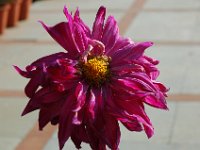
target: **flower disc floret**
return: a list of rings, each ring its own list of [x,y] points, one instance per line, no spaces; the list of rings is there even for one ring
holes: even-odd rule
[[[96,57],[89,59],[87,62],[82,65],[82,74],[84,79],[91,85],[99,86],[100,85],[105,82],[108,78],[110,73],[109,72],[109,64],[108,60],[103,57]]]

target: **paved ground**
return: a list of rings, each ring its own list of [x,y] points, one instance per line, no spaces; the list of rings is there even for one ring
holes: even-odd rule
[[[121,150],[147,150],[198,150],[200,146],[200,131],[199,127],[200,121],[200,72],[199,68],[200,60],[200,0],[104,0],[47,0],[32,4],[31,15],[28,21],[19,23],[16,28],[8,29],[4,35],[0,37],[0,121],[0,150],[58,150],[55,127],[49,126],[42,133],[37,131],[37,111],[21,119],[20,114],[24,107],[27,101],[22,91],[27,81],[16,74],[12,67],[13,63],[23,67],[30,63],[37,58],[55,52],[64,50],[56,44],[36,21],[41,19],[50,25],[65,20],[62,10],[65,3],[73,12],[78,5],[80,7],[82,18],[91,26],[97,9],[101,5],[105,5],[108,9],[108,14],[114,15],[119,23],[121,33],[132,38],[134,41],[154,41],[155,45],[146,52],[153,57],[159,59],[161,62],[159,66],[161,73],[159,80],[163,82],[171,88],[168,101],[170,111],[166,112],[146,107],[149,115],[155,127],[155,135],[152,139],[148,140],[144,133],[131,133],[122,127],[122,140],[120,146]],[[66,150],[73,150],[75,149],[70,140],[65,147]],[[88,145],[83,145],[83,150],[89,150]]]

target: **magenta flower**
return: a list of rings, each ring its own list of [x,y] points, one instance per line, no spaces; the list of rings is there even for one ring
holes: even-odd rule
[[[15,69],[24,77],[31,78],[25,89],[25,93],[30,99],[22,114],[24,115],[39,108],[39,127],[41,131],[49,122],[53,125],[59,124],[58,136],[60,149],[64,147],[65,143],[70,136],[77,149],[81,148],[81,142],[89,143],[92,149],[97,150],[104,150],[108,147],[113,150],[117,150],[120,142],[120,132],[119,121],[129,130],[138,132],[144,130],[149,139],[153,135],[154,131],[152,124],[145,112],[144,104],[150,105],[156,108],[167,109],[166,101],[165,100],[167,89],[162,83],[156,81],[160,71],[156,68],[158,61],[144,55],[144,51],[153,44],[152,42],[136,43],[119,35],[119,31],[116,20],[110,15],[105,22],[106,8],[100,7],[98,11],[94,22],[92,32],[79,17],[79,10],[76,10],[74,17],[71,15],[65,6],[64,13],[68,21],[60,23],[50,28],[42,22],[41,23],[45,29],[66,51],[50,55],[39,59],[26,67],[26,72],[15,66]]]

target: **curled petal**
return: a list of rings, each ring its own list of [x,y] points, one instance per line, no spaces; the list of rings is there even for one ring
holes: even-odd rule
[[[33,76],[28,83],[25,88],[25,93],[29,98],[33,97],[35,93],[38,88],[42,83],[44,79],[44,75],[42,71],[38,70],[37,70],[33,72],[35,73],[34,74]]]
[[[91,90],[90,91],[89,104],[88,103],[89,107],[88,105],[88,111],[90,115],[89,114],[90,118],[90,119],[94,120],[95,118],[95,107],[96,103],[95,96],[94,92]]]
[[[144,129],[148,137],[148,138],[152,137],[152,136],[154,133],[154,129],[151,122],[150,121],[150,120],[146,114],[144,110],[144,107],[142,103],[137,101],[118,101],[118,105],[122,107],[126,112],[125,111],[126,118],[127,116],[130,120],[132,117],[134,121],[135,119],[136,118],[138,122],[142,123],[144,127]]]
[[[104,54],[105,52],[105,47],[103,43],[99,41],[95,40],[90,40],[89,42],[92,46],[93,47],[90,53],[91,55],[96,56],[100,56]]]
[[[78,111],[82,108],[85,103],[87,93],[88,89],[88,85],[84,84],[81,82],[79,82],[76,88],[75,93],[77,101],[77,103],[75,107],[74,111]]]
[[[17,66],[13,65],[13,66],[18,73],[22,76],[28,78],[32,77],[31,76],[30,73],[22,70]]]
[[[65,58],[69,56],[68,54],[63,52],[59,52],[59,53],[52,54],[41,58],[35,61],[30,65],[27,67],[29,68],[32,70],[31,68],[36,67],[41,68],[45,65],[44,64],[48,65],[52,64],[53,65],[57,64],[57,60]]]

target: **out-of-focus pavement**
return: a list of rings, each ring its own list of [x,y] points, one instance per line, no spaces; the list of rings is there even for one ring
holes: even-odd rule
[[[156,44],[145,52],[149,55],[160,60],[159,68],[161,72],[159,80],[165,83],[170,89],[168,101],[169,111],[158,110],[147,107],[147,111],[155,127],[155,136],[148,140],[143,132],[139,133],[131,133],[122,127],[122,137],[120,147],[121,150],[185,150],[199,150],[200,144],[200,66],[200,0],[47,0],[32,4],[30,19],[24,22],[20,22],[17,27],[7,30],[3,36],[0,36],[0,150],[58,150],[56,131],[56,127],[47,126],[43,133],[37,131],[37,119],[38,111],[21,118],[20,114],[28,100],[23,94],[23,89],[27,81],[16,73],[12,67],[13,64],[23,67],[42,56],[63,50],[46,32],[37,21],[41,19],[49,25],[53,25],[58,22],[65,20],[62,10],[65,3],[71,11],[75,10],[77,6],[80,8],[81,16],[86,23],[91,27],[97,10],[100,5],[106,6],[108,11],[107,14],[114,15],[119,24],[121,33],[125,36],[131,37],[135,41],[139,42],[146,41],[152,41]],[[65,150],[74,150],[75,148],[69,140],[65,146]],[[89,150],[88,145],[83,145],[83,150]]]

